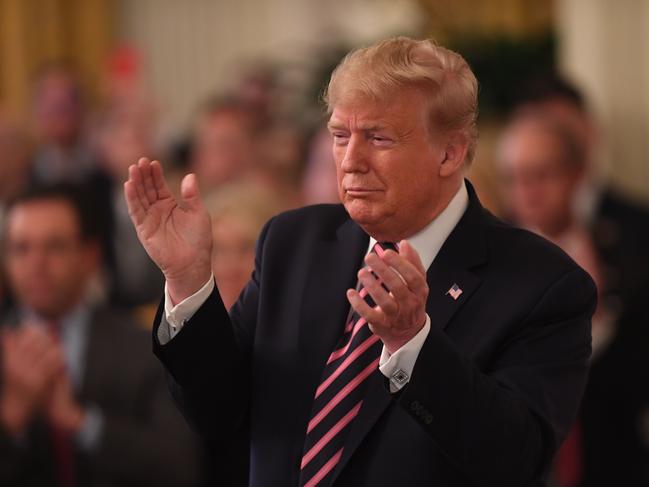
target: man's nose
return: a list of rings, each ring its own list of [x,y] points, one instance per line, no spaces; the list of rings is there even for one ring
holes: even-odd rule
[[[368,156],[365,142],[361,136],[354,134],[352,134],[345,148],[344,157],[341,164],[341,169],[345,172],[351,173],[356,172],[368,172]]]

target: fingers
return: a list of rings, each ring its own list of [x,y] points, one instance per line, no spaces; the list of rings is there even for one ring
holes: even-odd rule
[[[419,316],[424,308],[428,292],[425,271],[417,253],[407,242],[403,241],[398,255],[395,251],[389,250],[380,256],[375,253],[368,254],[365,259],[367,266],[359,271],[358,276],[361,283],[376,305],[373,307],[363,300],[358,292],[348,292],[348,298],[353,308],[370,323],[374,326],[403,326],[407,327],[419,320]]]
[[[129,214],[136,226],[143,222],[146,214],[146,210],[142,204],[138,195],[133,181],[130,180],[124,183],[124,192]]]
[[[52,339],[46,331],[40,327],[32,324],[26,324],[21,326],[17,332],[17,338],[16,349],[22,357],[33,358],[39,357],[44,352],[45,352],[52,343]]]
[[[411,292],[401,275],[396,272],[393,268],[388,266],[376,253],[371,253],[366,256],[365,261],[367,265],[377,276],[380,280],[398,300],[406,299]]]
[[[394,298],[382,285],[381,280],[377,279],[368,268],[364,268],[359,271],[358,276],[360,281],[372,298],[377,306],[385,313],[389,315],[397,314],[398,310],[398,305]]]
[[[401,246],[399,254],[391,250],[385,252],[382,259],[386,264],[394,269],[403,279],[408,288],[415,294],[427,293],[426,273],[417,253],[407,242],[403,241],[405,245]]]
[[[399,254],[406,258],[412,264],[424,275],[426,274],[426,269],[425,269],[418,253],[407,240],[402,240],[399,244]]]
[[[147,200],[150,205],[154,204],[158,200],[158,196],[157,191],[155,187],[151,167],[151,162],[146,158],[142,158],[138,161],[138,165],[137,165],[141,175],[144,192],[144,196]]]
[[[150,206],[149,202],[145,194],[144,183],[143,183],[141,171],[137,165],[131,165],[129,168],[129,182],[131,182],[135,190],[135,194],[136,194],[140,204],[146,212]]]
[[[183,206],[189,209],[195,210],[199,208],[201,204],[200,192],[196,175],[191,172],[184,177],[181,183],[181,195],[183,202]]]
[[[159,161],[153,161],[151,164],[151,172],[153,179],[153,183],[156,190],[159,199],[171,197],[172,196],[171,192],[168,187],[167,183],[164,177],[162,166]]]
[[[377,323],[381,321],[384,315],[381,311],[371,307],[366,302],[355,289],[347,289],[347,297],[353,309],[369,323]]]

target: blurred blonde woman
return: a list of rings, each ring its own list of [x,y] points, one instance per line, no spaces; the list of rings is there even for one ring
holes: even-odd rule
[[[220,293],[226,308],[231,308],[250,277],[254,266],[254,253],[256,240],[261,229],[268,220],[282,209],[276,198],[262,188],[248,183],[235,183],[222,187],[206,197],[206,205],[212,221],[213,244],[212,268]]]

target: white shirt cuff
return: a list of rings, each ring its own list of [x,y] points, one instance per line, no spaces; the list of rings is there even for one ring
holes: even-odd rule
[[[166,320],[169,326],[169,337],[172,338],[179,332],[185,324],[196,312],[208,298],[214,289],[215,286],[213,274],[208,281],[195,293],[174,306],[169,295],[166,282],[165,285],[165,298],[164,307]]]
[[[426,321],[423,327],[414,337],[395,352],[391,356],[384,345],[379,364],[379,369],[382,374],[390,380],[390,391],[394,393],[398,391],[408,383],[411,377],[417,358],[430,331],[431,323],[430,317],[426,314]]]

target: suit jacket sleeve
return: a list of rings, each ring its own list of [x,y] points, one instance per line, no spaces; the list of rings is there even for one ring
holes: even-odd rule
[[[552,284],[515,333],[506,340],[491,371],[481,371],[470,361],[464,358],[446,334],[433,326],[417,360],[412,377],[399,399],[402,405],[432,437],[451,462],[477,486],[525,486],[546,469],[575,416],[586,381],[590,348],[590,320],[596,304],[596,292],[591,279],[580,268],[573,268]],[[475,324],[488,329],[489,323]]]
[[[182,413],[194,430],[208,440],[218,437],[231,436],[243,428],[248,414],[250,391],[250,358],[257,316],[260,276],[262,265],[264,242],[272,220],[263,227],[258,240],[253,275],[228,314],[216,288],[207,300],[171,341],[164,345],[159,344],[157,329],[161,324],[164,312],[164,303],[159,306],[153,330],[153,342],[154,352],[162,362],[168,372],[171,392]]]

